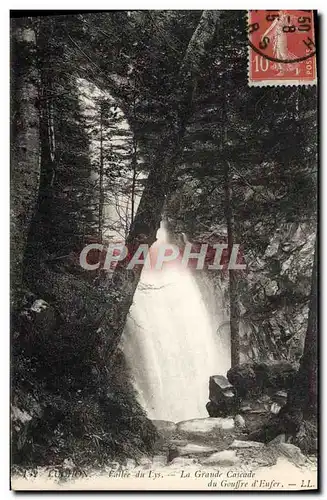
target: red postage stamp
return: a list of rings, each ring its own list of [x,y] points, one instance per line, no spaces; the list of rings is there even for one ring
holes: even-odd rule
[[[248,78],[249,86],[304,85],[311,85],[316,84],[317,80],[315,35],[314,30],[314,16],[312,10],[249,10],[248,17],[249,65]]]

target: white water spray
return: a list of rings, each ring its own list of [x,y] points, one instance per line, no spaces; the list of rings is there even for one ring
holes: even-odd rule
[[[230,359],[228,350],[218,335],[214,323],[210,317],[192,272],[178,264],[173,266],[163,266],[162,271],[143,270],[126,325],[122,341],[125,355],[141,403],[147,412],[149,418],[175,421],[208,416],[205,406],[208,399],[208,384],[209,376],[215,374],[225,374],[230,366]],[[157,234],[157,239],[150,251],[155,252],[161,242],[167,242],[168,236],[163,224]]]

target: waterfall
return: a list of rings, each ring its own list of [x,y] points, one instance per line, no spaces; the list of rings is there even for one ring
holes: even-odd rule
[[[150,418],[177,421],[193,418],[208,416],[205,406],[208,399],[208,379],[211,374],[225,374],[230,366],[230,345],[227,319],[224,311],[223,302],[214,289],[210,279],[197,271],[196,276],[188,269],[183,268],[179,262],[172,264],[168,263],[161,271],[143,269],[140,281],[135,294],[122,338],[122,347],[141,403]],[[125,164],[126,171],[124,179],[120,177],[107,193],[104,208],[105,227],[103,237],[111,241],[122,241],[131,223],[131,202],[130,189],[133,173]],[[106,99],[116,107],[116,101],[108,92],[104,92],[86,80],[78,79],[81,107],[87,120],[93,120],[97,113],[96,101],[100,97]],[[128,140],[122,138],[121,132],[130,129],[122,110],[117,108],[122,121],[113,129],[110,141],[105,142],[105,146],[113,148],[114,152],[120,152],[123,144],[128,148]],[[151,258],[155,258],[159,244],[168,241],[167,231],[162,223],[157,235],[157,241],[150,249]],[[99,141],[90,133],[91,157],[94,162],[99,156]],[[146,176],[140,167],[137,180],[140,184],[137,191],[142,191],[142,181]],[[134,199],[136,212],[140,199],[140,195],[136,194]],[[99,175],[98,171],[92,171],[92,180],[97,180]],[[142,164],[141,156],[137,161]]]
[[[225,374],[230,367],[230,357],[229,350],[217,332],[217,325],[208,310],[193,273],[179,262],[163,264],[163,270],[143,269],[130,311],[122,339],[122,346],[140,402],[147,412],[149,418],[176,421],[208,416],[205,406],[208,400],[208,384],[209,376],[215,374]],[[155,255],[159,245],[169,239],[163,222],[157,234],[157,240],[150,249],[151,260]]]

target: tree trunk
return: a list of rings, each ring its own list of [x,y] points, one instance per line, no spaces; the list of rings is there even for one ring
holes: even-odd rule
[[[133,172],[132,176],[131,197],[131,223],[132,225],[134,219],[135,213],[135,197],[137,170],[137,144],[136,139],[134,133],[133,140],[133,155],[132,164]]]
[[[99,241],[102,242],[103,238],[103,217],[104,195],[104,188],[103,183],[104,171],[103,148],[103,105],[101,101],[100,106],[100,150],[99,173],[99,200],[98,221],[98,225]]]
[[[136,136],[134,131],[133,136],[133,140],[132,161],[132,165],[133,173],[132,177],[131,196],[131,223],[132,225],[134,219],[135,213],[135,190],[136,186],[137,166],[137,141]],[[136,97],[134,92],[133,107],[133,116],[135,123],[136,121]]]
[[[42,261],[48,255],[49,243],[52,239],[52,232],[53,228],[52,221],[53,188],[55,181],[57,161],[55,134],[56,129],[53,96],[55,89],[55,80],[53,70],[53,66],[50,62],[52,56],[49,47],[49,35],[53,34],[53,23],[50,18],[43,17],[34,21],[35,31],[36,52],[34,57],[38,76],[37,88],[38,94],[39,138],[39,165],[40,173],[38,195],[35,212],[30,225],[25,254],[24,276],[31,286],[32,278]]]
[[[11,94],[13,99],[11,118],[12,122],[11,145],[11,278],[12,304],[15,304],[23,277],[23,259],[30,225],[37,202],[40,174],[39,133],[39,114],[37,106],[38,92],[37,88],[38,80],[38,73],[32,61],[36,50],[35,31],[28,26],[28,19],[19,19],[12,22],[12,87]]]
[[[160,225],[166,196],[170,191],[172,181],[178,165],[183,146],[183,140],[187,123],[192,113],[192,105],[200,69],[206,54],[205,49],[207,45],[213,38],[220,15],[219,11],[203,11],[198,25],[189,43],[180,69],[179,80],[176,85],[180,96],[179,105],[176,111],[174,123],[169,125],[163,134],[158,155],[155,159],[142,195],[139,206],[127,239],[127,245],[132,248],[140,242],[140,238],[150,246],[156,239],[156,233]],[[126,262],[118,263],[113,277],[111,303],[109,309],[105,311],[100,323],[104,335],[103,346],[108,357],[115,352],[120,339],[139,279],[141,272],[140,266],[131,270],[126,270]]]

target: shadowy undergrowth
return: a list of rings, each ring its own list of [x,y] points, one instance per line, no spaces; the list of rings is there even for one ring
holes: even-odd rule
[[[56,311],[49,305],[37,313],[27,306],[18,312],[13,313],[12,372],[12,465],[58,465],[69,457],[77,466],[88,465],[98,466],[110,460],[123,461],[128,457],[136,458],[146,454],[151,454],[156,437],[156,431],[138,402],[129,378],[122,353],[117,351],[115,359],[99,367],[99,357],[97,352],[99,332],[90,325],[70,325],[62,321]]]

